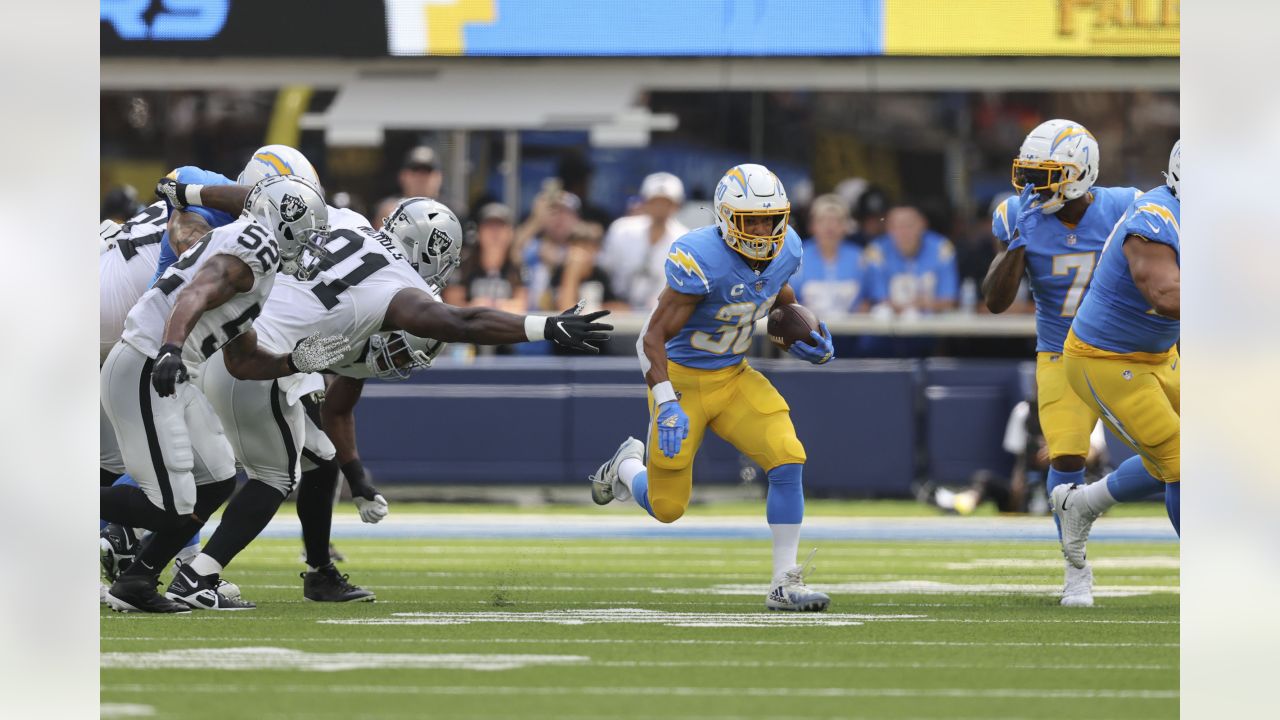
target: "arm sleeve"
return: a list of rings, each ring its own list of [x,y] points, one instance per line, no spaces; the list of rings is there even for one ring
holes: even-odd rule
[[[711,293],[712,284],[709,276],[695,254],[686,244],[678,242],[673,244],[667,255],[664,265],[664,272],[668,286],[674,290],[683,294],[704,295]]]

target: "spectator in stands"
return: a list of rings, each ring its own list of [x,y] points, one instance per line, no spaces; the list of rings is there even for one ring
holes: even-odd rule
[[[853,216],[856,224],[855,230],[849,240],[860,247],[865,247],[885,232],[885,219],[889,204],[888,197],[884,191],[875,186],[871,186],[860,194],[854,206]]]
[[[865,309],[863,254],[862,248],[845,241],[850,227],[849,210],[841,198],[833,194],[821,195],[813,201],[810,212],[810,224],[814,237],[804,243],[803,262],[800,271],[791,281],[799,301],[821,318],[845,314]]]
[[[606,309],[616,312],[628,310],[628,306],[613,291],[608,274],[596,264],[600,253],[603,230],[599,224],[580,221],[570,232],[565,260],[562,266],[555,270],[550,279],[550,285],[543,298],[541,305],[544,310],[554,312],[573,307],[581,300],[585,301],[584,312]],[[552,346],[553,354],[577,355],[581,353]],[[607,340],[601,347],[601,353],[609,354]]]
[[[690,230],[673,217],[684,201],[684,187],[680,179],[671,173],[661,172],[644,177],[640,190],[642,205],[640,213],[619,218],[610,225],[604,243],[599,265],[608,273],[615,292],[629,303],[632,310],[645,311],[652,309],[665,283],[664,267],[666,255],[672,243]]]
[[[520,233],[533,233],[523,249],[517,251],[523,265],[524,281],[529,291],[530,309],[537,309],[537,304],[549,287],[551,276],[564,262],[569,234],[580,221],[579,211],[581,207],[581,200],[572,193],[552,187],[536,197],[534,211],[521,227]]]
[[[126,184],[115,187],[108,191],[104,197],[101,209],[100,220],[112,220],[118,223],[123,224],[140,212],[143,206],[139,201],[136,189],[132,186]]]
[[[929,229],[924,215],[915,206],[899,205],[890,210],[886,217],[886,234],[873,242],[864,255],[868,271],[868,292],[870,301],[882,312],[886,310],[909,316],[953,309],[958,303],[958,272],[954,247],[948,239]]]
[[[444,294],[445,300],[451,304],[491,307],[515,313],[524,313],[528,306],[527,291],[523,284],[520,269],[513,259],[511,251],[514,236],[512,211],[501,203],[490,203],[481,207],[477,215],[475,242],[467,247],[462,265]]]
[[[443,182],[443,176],[438,166],[435,152],[430,146],[420,145],[413,148],[407,153],[398,177],[402,197],[424,197],[438,200]]]

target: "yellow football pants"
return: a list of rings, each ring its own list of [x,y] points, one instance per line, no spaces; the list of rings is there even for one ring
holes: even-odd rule
[[[1051,459],[1062,456],[1073,456],[1086,457],[1090,446],[1090,436],[1098,420],[1098,413],[1075,394],[1069,385],[1063,357],[1060,353],[1041,352],[1037,354],[1036,371],[1038,411],[1041,427],[1047,441]]]
[[[1138,453],[1146,470],[1166,483],[1180,481],[1180,403],[1179,356],[1176,346],[1164,353],[1114,353],[1090,346],[1069,332],[1064,348],[1064,357],[1068,381],[1073,391],[1096,411],[1113,432]]]
[[[659,450],[656,426],[651,421],[648,442],[648,489],[650,506],[656,519],[668,523],[680,518],[688,507],[692,486],[692,464],[708,427],[767,471],[784,464],[805,463],[806,454],[792,424],[787,403],[767,379],[744,362],[731,367],[717,370],[700,370],[668,362],[667,367],[669,378],[689,419],[689,433],[676,457],[668,458]],[[649,404],[651,418],[657,417],[651,392]]]

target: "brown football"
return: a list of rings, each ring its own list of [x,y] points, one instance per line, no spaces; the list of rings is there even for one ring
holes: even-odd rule
[[[818,319],[812,311],[799,304],[789,304],[776,307],[769,314],[766,331],[770,341],[787,351],[795,341],[800,341],[813,346],[813,342],[810,333],[816,331],[821,332]]]

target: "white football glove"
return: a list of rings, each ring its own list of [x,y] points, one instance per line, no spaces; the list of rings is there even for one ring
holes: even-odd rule
[[[295,372],[309,373],[323,370],[341,359],[351,350],[350,340],[342,335],[324,336],[317,332],[298,342],[290,356],[289,363]]]
[[[389,515],[389,507],[387,502],[381,494],[376,494],[373,500],[369,500],[358,496],[353,499],[358,509],[361,518],[363,522],[371,524],[376,524]]]

